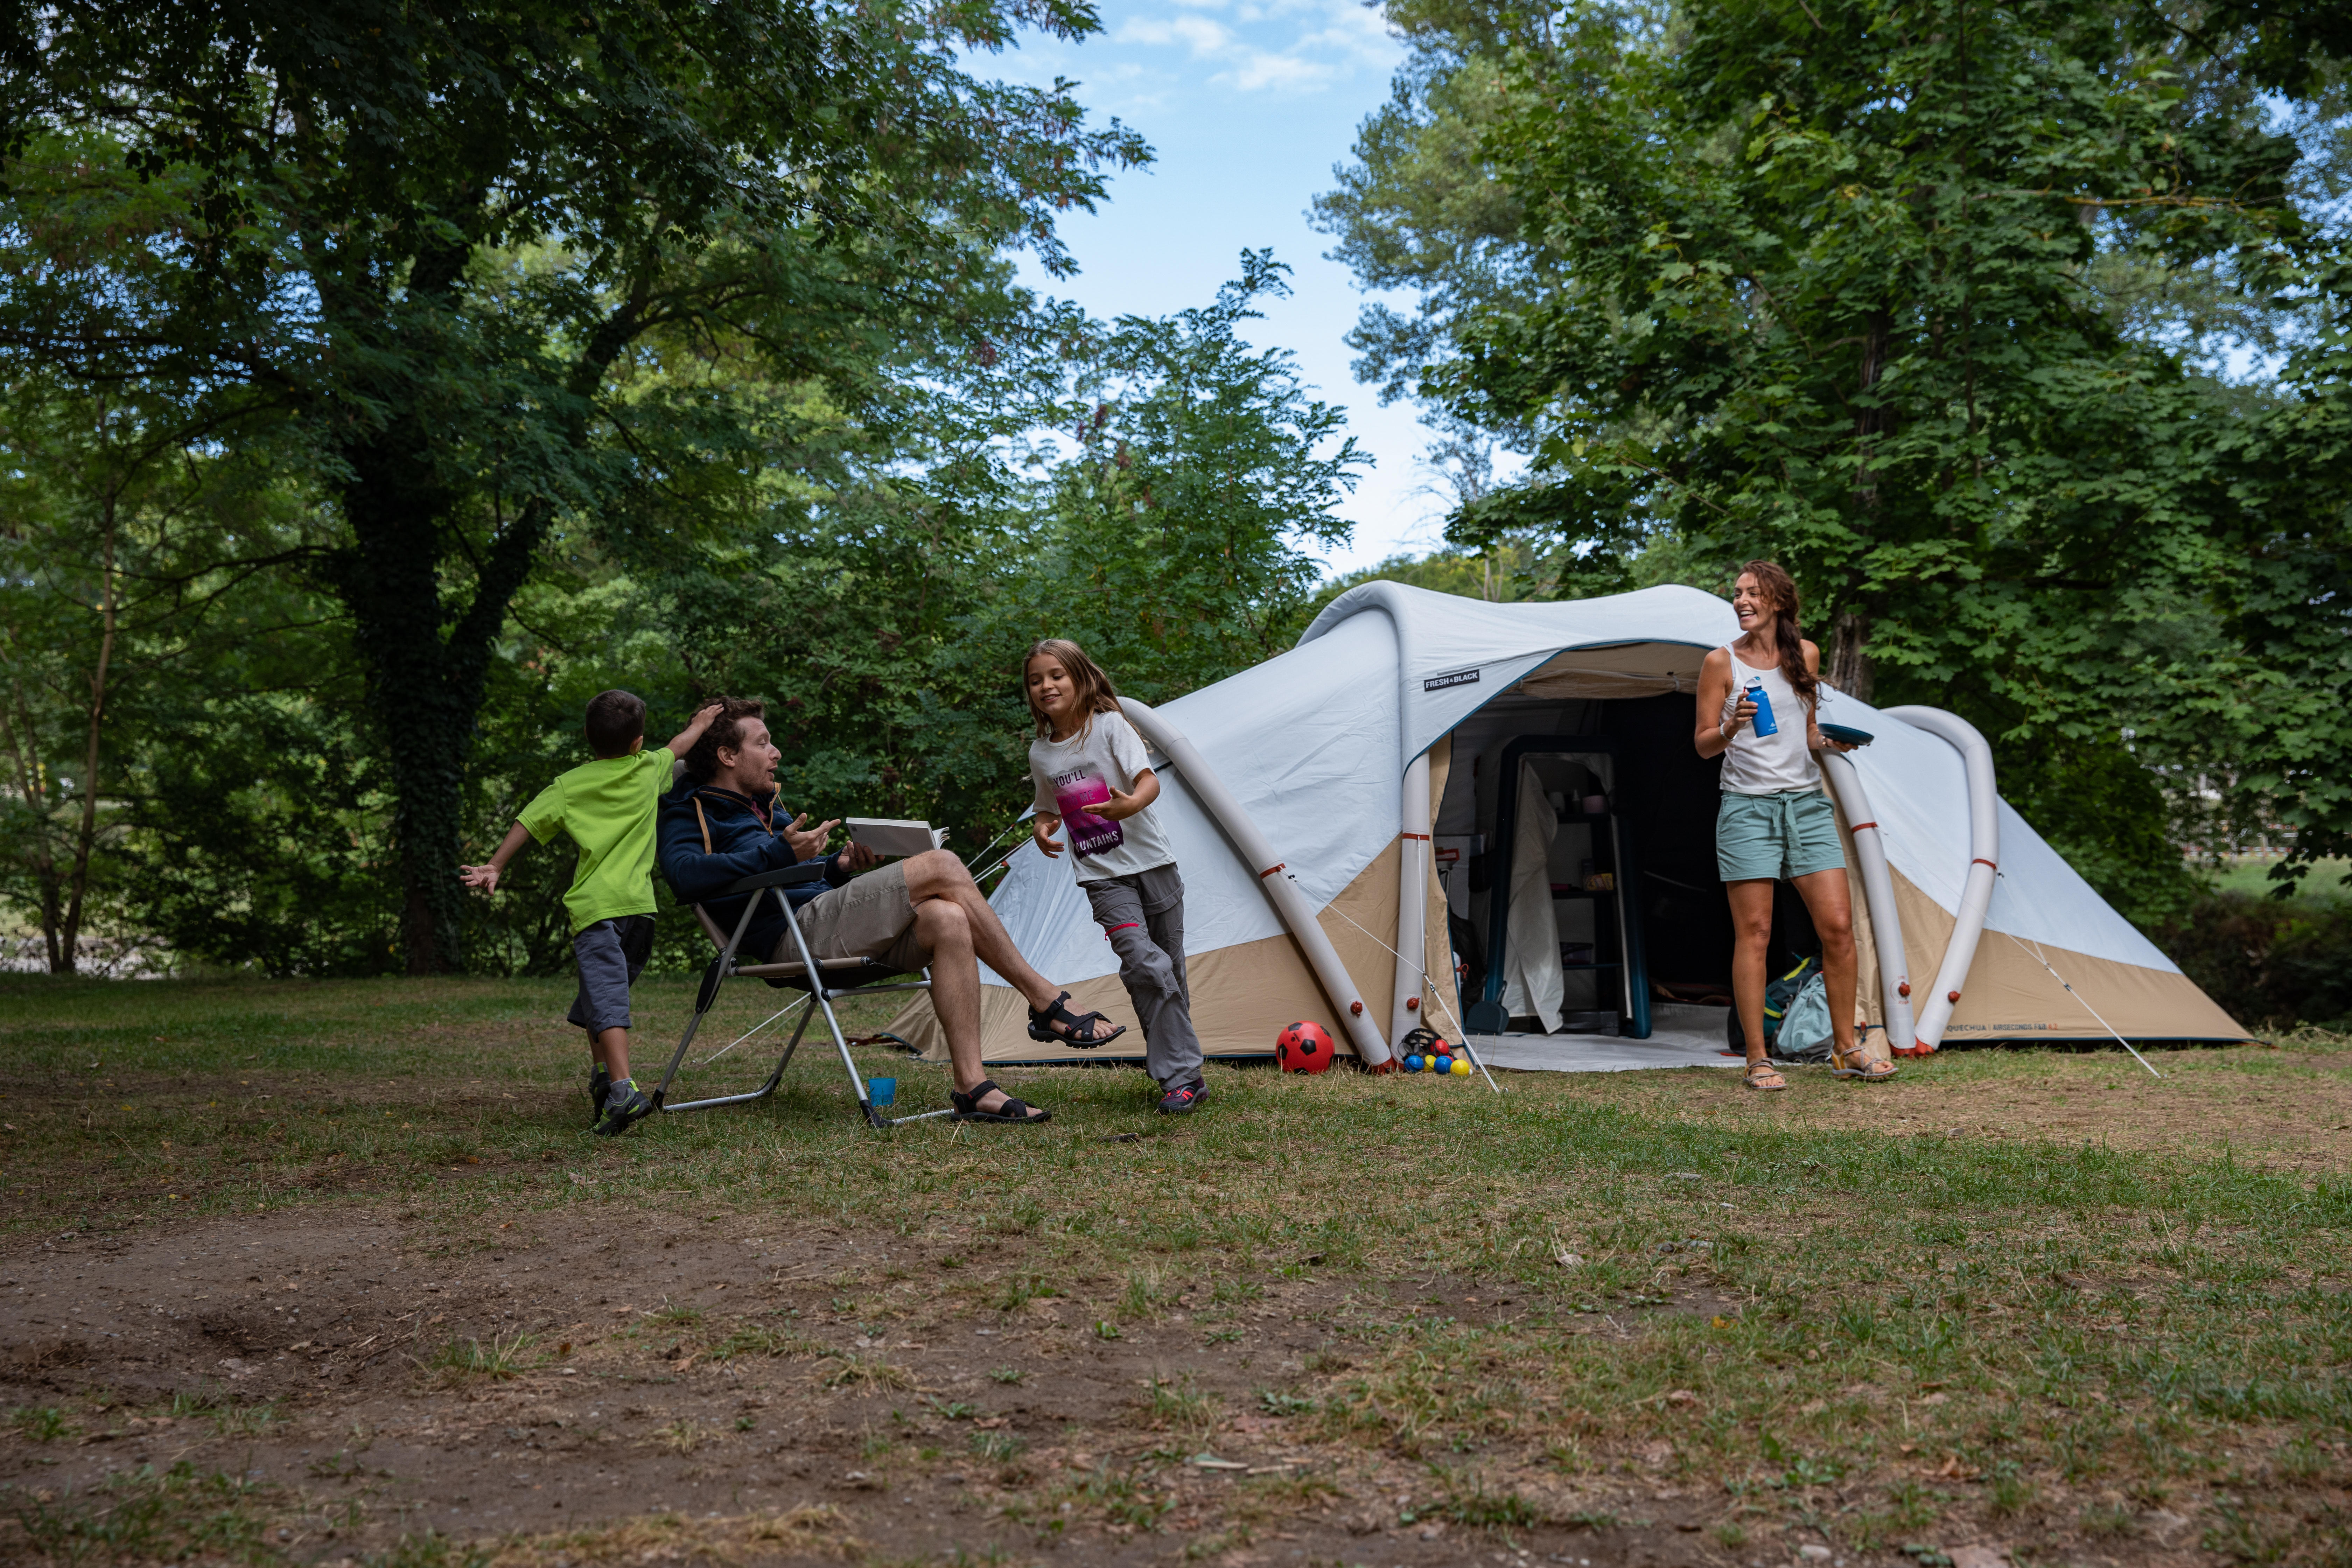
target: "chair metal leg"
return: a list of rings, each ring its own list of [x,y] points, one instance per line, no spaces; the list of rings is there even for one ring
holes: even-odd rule
[[[698,989],[697,1005],[651,1099],[654,1109],[662,1110],[669,1088],[702,1020],[714,1005],[759,900],[754,898],[747,900],[744,911],[723,950],[706,973]]]
[[[658,1108],[669,1113],[679,1113],[723,1106],[752,1102],[768,1097],[775,1092],[810,1021],[815,1015],[814,1007],[803,1004],[799,1022],[773,1070],[761,1087],[755,1090],[740,1094],[711,1098],[672,1105],[663,1105]]]
[[[824,983],[824,974],[806,942],[795,914],[779,889],[778,898],[784,904],[787,923],[811,985],[811,994],[822,1011],[849,1079],[858,1107],[868,1125],[878,1130],[887,1124],[871,1105],[866,1087],[847,1046],[846,1038],[831,1005],[829,988]]]
[[[877,1131],[905,1122],[953,1114],[950,1109],[896,1118],[884,1118],[874,1107],[831,1001],[835,996],[854,994],[863,990],[929,989],[928,967],[920,982],[834,990],[824,984],[824,972],[808,946],[790,901],[780,888],[774,889],[809,984],[808,1003],[779,1061],[764,1085],[751,1092],[668,1105],[665,1098],[704,1016],[714,1007],[719,991],[731,972],[733,959],[760,901],[756,897],[747,900],[743,915],[698,987],[696,1008],[652,1098],[656,1110],[675,1113],[756,1101],[773,1093],[813,1019],[822,1014],[850,1080],[858,1107],[868,1126]]]

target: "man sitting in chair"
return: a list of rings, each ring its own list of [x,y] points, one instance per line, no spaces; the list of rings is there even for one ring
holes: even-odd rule
[[[785,889],[810,951],[817,959],[866,957],[896,972],[930,969],[930,997],[947,1038],[956,1088],[951,1099],[957,1120],[1026,1123],[1045,1121],[1050,1113],[1007,1096],[982,1071],[979,963],[984,962],[1029,1000],[1033,1034],[1083,1049],[1106,1044],[1126,1031],[1097,1013],[1072,1014],[1067,996],[1027,964],[961,861],[939,849],[879,867],[871,849],[855,843],[824,858],[824,880]],[[659,868],[679,899],[701,906],[726,931],[741,918],[745,895],[722,896],[737,879],[816,859],[837,821],[807,827],[805,812],[784,822],[773,777],[780,759],[758,701],[722,698],[719,713],[683,758],[683,775],[662,800],[658,826]],[[766,907],[754,916],[740,949],[748,962],[796,963],[800,956],[772,897],[763,890]]]

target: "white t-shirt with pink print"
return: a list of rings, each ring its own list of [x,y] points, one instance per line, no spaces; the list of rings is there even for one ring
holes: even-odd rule
[[[1060,837],[1076,856],[1076,879],[1081,884],[1131,875],[1174,863],[1174,855],[1150,807],[1118,822],[1094,815],[1086,806],[1108,801],[1112,784],[1122,794],[1132,793],[1136,775],[1150,766],[1145,743],[1124,716],[1113,711],[1093,714],[1087,726],[1061,742],[1042,737],[1033,740],[1029,752],[1037,811],[1061,817],[1064,826]]]

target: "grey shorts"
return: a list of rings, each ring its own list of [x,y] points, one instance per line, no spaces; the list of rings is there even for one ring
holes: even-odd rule
[[[1820,871],[1844,868],[1845,859],[1833,809],[1826,795],[1817,790],[1745,795],[1727,792],[1722,795],[1717,822],[1718,870],[1723,882],[1799,878]]]
[[[566,1021],[593,1033],[632,1026],[630,992],[648,960],[656,925],[651,915],[632,915],[599,921],[577,933],[573,940],[580,990]]]
[[[912,906],[901,860],[856,876],[842,887],[830,889],[796,910],[796,917],[812,952],[818,958],[863,957],[876,959],[893,971],[911,973],[927,966],[930,956],[916,938]],[[799,954],[789,931],[781,932],[770,963],[797,963]]]

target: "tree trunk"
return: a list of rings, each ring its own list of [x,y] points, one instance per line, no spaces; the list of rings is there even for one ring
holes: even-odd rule
[[[83,917],[96,831],[101,748],[111,656],[117,633],[116,564],[119,524],[118,496],[110,490],[103,502],[100,600],[101,639],[92,677],[87,719],[82,807],[75,838],[65,910],[58,936],[51,942],[52,973],[73,973],[78,968],[78,942]]]
[[[352,616],[356,645],[367,668],[369,705],[390,767],[394,798],[394,830],[404,889],[401,942],[406,971],[415,976],[448,972],[460,961],[458,864],[464,768],[476,707],[451,689],[438,569],[442,527],[454,499],[433,477],[429,439],[409,421],[400,421],[346,453],[352,473],[341,500],[355,542],[339,563],[335,588]]]
[[[542,500],[530,500],[478,556],[473,598],[459,610],[441,595],[439,543],[457,499],[434,478],[429,447],[413,419],[396,423],[367,444],[346,449],[352,478],[343,491],[343,508],[356,542],[339,563],[336,591],[353,616],[357,645],[368,669],[369,700],[391,768],[403,887],[402,941],[405,969],[413,975],[454,973],[462,963],[463,895],[458,879],[465,778],[497,637],[552,521],[552,508]]]
[[[1857,507],[1865,517],[1874,517],[1879,504],[1877,479],[1871,464],[1881,437],[1893,430],[1893,412],[1881,406],[1857,406],[1854,413],[1853,426],[1858,452],[1853,491]],[[1858,384],[1862,394],[1872,393],[1881,378],[1890,349],[1892,318],[1886,311],[1874,311],[1867,317],[1864,328]]]
[[[331,569],[337,594],[352,616],[357,647],[368,671],[369,706],[391,766],[403,888],[402,946],[410,975],[452,973],[461,967],[463,898],[458,878],[466,775],[496,640],[554,519],[554,507],[543,495],[530,496],[479,552],[466,551],[474,573],[474,593],[463,605],[444,600],[441,574],[459,518],[460,495],[441,480],[434,458],[447,438],[413,411],[413,390],[398,384],[379,390],[384,405],[409,409],[343,450],[351,476],[341,489],[342,508],[354,539]],[[635,335],[648,301],[649,276],[640,275],[627,299],[599,323],[571,371],[552,435],[575,452],[586,445],[588,405],[613,360]],[[466,252],[436,253],[419,293],[452,285]]]
[[[12,681],[13,712],[0,714],[0,736],[5,736],[17,776],[17,792],[23,803],[43,822],[43,831],[35,837],[28,858],[40,902],[40,920],[47,957],[51,973],[71,973],[60,967],[59,932],[61,917],[54,858],[46,847],[50,808],[47,773],[37,761],[36,729],[20,678]]]
[[[1831,648],[1822,673],[1838,691],[1866,703],[1873,700],[1874,673],[1872,661],[1865,647],[1870,618],[1865,612],[1850,607],[1840,611],[1833,620]]]

